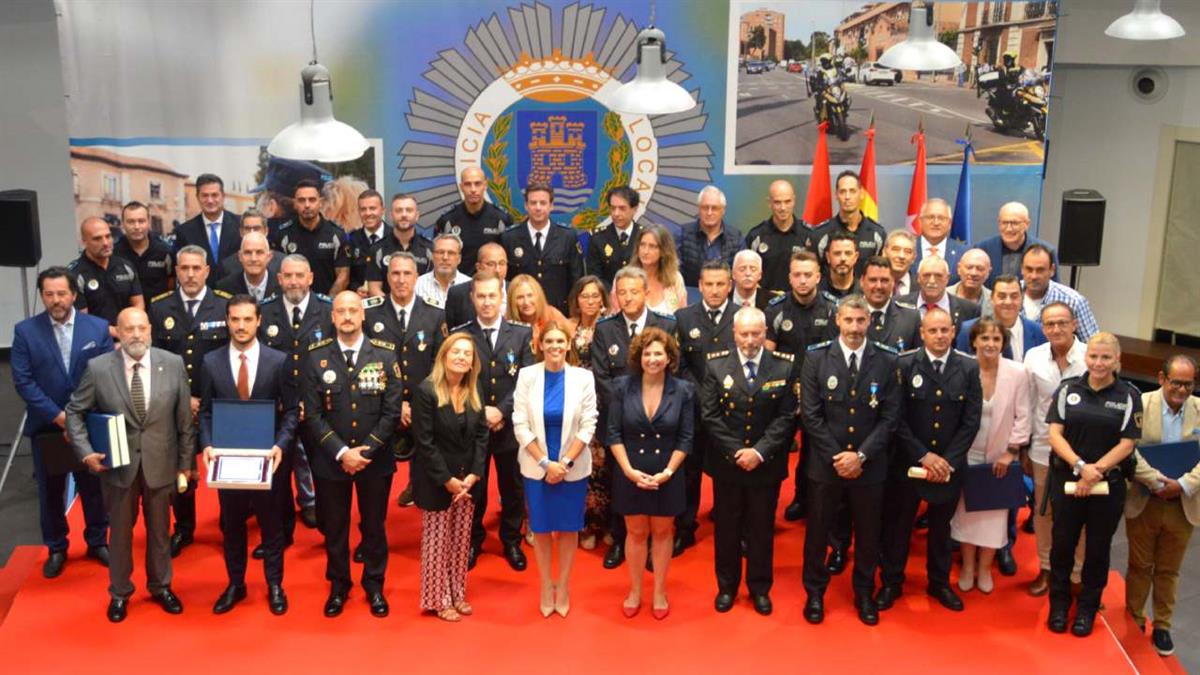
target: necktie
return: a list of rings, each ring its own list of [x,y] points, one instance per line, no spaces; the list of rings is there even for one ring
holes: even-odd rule
[[[130,385],[130,393],[134,408],[134,411],[139,420],[144,419],[146,412],[146,406],[143,382],[138,371],[141,367],[140,363],[135,362],[133,365],[133,372]]]
[[[406,334],[406,311],[404,308],[400,308],[397,314],[397,318],[399,326],[399,331],[402,336]]]
[[[882,322],[883,312],[879,310],[871,311],[871,322],[872,326],[877,326],[882,327]]]
[[[368,242],[369,246],[373,246],[379,239],[377,235],[373,234],[368,234]]]
[[[943,361],[939,360],[933,360],[933,367],[936,374],[941,375],[943,371],[943,367],[944,365]]]
[[[542,234],[540,231],[535,233],[535,238],[534,247],[540,257],[542,251]]]
[[[238,374],[237,385],[238,395],[241,400],[248,400],[250,397],[248,360],[246,355],[243,352],[240,356],[240,365]]]
[[[294,331],[299,331],[301,323],[301,315],[299,306],[294,306],[292,312],[292,327]]]
[[[858,375],[858,361],[856,353],[852,352],[849,358],[849,370],[851,381],[856,380]]]
[[[213,255],[213,259],[217,258],[219,251],[219,240],[218,223],[212,223],[208,226],[210,227],[209,242],[211,251]]]
[[[490,349],[494,349],[494,335],[497,329],[491,328],[487,328],[483,330],[489,347]]]
[[[619,233],[618,236],[619,244],[622,248],[626,247],[629,241],[629,233]]]
[[[747,361],[745,364],[746,375],[747,383],[752,385],[756,377],[756,367],[754,361]]]
[[[938,307],[939,306],[935,303],[928,303],[928,301],[925,305],[926,312],[927,312]]]
[[[58,345],[65,370],[70,371],[70,365],[71,341],[68,336],[66,324],[55,324]]]
[[[720,315],[720,310],[716,309],[708,310],[708,315],[714,324],[718,323],[718,319]]]
[[[345,361],[348,369],[354,369],[354,350],[350,349],[346,349],[343,353],[344,353]]]
[[[631,339],[636,336],[638,331],[638,327],[636,323],[629,323],[629,334]]]
[[[196,308],[198,301],[193,299],[194,300],[187,300],[185,303],[187,307],[187,311],[190,317],[194,319],[195,318]]]

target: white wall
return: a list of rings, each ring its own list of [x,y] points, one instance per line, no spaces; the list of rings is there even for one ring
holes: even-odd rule
[[[0,97],[0,189],[27,188],[38,192],[44,266],[65,263],[77,255],[77,235],[75,229],[64,92],[53,0],[6,0],[0,15],[0,90],[6,93]],[[10,346],[13,325],[23,317],[18,270],[0,268],[0,346]],[[35,271],[29,273],[30,293],[34,294]],[[31,312],[41,311],[40,303],[33,302]],[[0,246],[8,238],[0,229]]]
[[[1080,289],[1089,299],[1102,328],[1120,334],[1150,338],[1154,305],[1157,301],[1157,257],[1161,255],[1161,223],[1155,211],[1165,212],[1165,191],[1159,189],[1160,160],[1165,159],[1159,137],[1170,127],[1200,127],[1200,55],[1200,2],[1164,1],[1164,9],[1182,23],[1189,34],[1184,38],[1162,43],[1132,44],[1103,35],[1109,21],[1132,8],[1132,0],[1067,0],[1060,20],[1052,94],[1049,136],[1049,156],[1043,194],[1041,236],[1057,243],[1062,191],[1073,188],[1095,188],[1107,198],[1107,205],[1101,267],[1082,269]],[[1180,62],[1194,64],[1165,67],[1169,82],[1167,96],[1150,105],[1135,98],[1130,87],[1131,74],[1142,66]]]

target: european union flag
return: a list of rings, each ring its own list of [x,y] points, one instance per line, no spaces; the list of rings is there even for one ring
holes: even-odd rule
[[[971,217],[970,160],[974,152],[970,137],[957,142],[964,145],[963,160],[953,216],[950,238],[959,240],[967,244],[972,244],[972,235],[970,221]]]

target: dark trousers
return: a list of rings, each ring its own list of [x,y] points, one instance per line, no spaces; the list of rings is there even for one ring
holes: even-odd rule
[[[109,513],[110,535],[109,593],[114,598],[127,598],[135,591],[131,578],[133,569],[132,550],[133,529],[137,522],[140,511],[144,515],[147,540],[145,558],[148,591],[154,594],[169,588],[172,576],[170,548],[170,495],[176,489],[173,483],[153,490],[147,486],[140,466],[130,487],[121,488],[102,482],[105,503]]]
[[[187,490],[179,494],[175,489],[171,490],[171,509],[174,515],[174,533],[182,535],[193,536],[196,528],[196,500],[195,495],[197,487],[197,481],[189,480]]]
[[[808,515],[804,547],[804,556],[802,572],[803,584],[809,595],[822,598],[829,583],[830,575],[825,564],[826,548],[837,519],[837,513],[844,497],[848,500],[854,528],[855,550],[852,583],[857,597],[872,597],[874,590],[874,578],[880,555],[880,513],[882,508],[884,484],[860,485],[849,481],[821,482],[810,480],[808,487]]]
[[[780,493],[780,481],[762,485],[745,485],[737,481],[713,478],[713,495],[715,567],[719,593],[736,594],[742,578],[741,541],[746,541],[746,585],[751,595],[767,595],[773,585],[773,553],[775,513]]]
[[[698,527],[698,515],[701,498],[704,457],[704,444],[695,442],[692,452],[686,457],[684,464],[684,475],[686,499],[685,508],[675,519],[676,530],[677,536],[694,535]]]
[[[69,527],[66,515],[66,502],[67,474],[52,476],[46,472],[37,443],[31,437],[34,472],[38,490],[40,525],[43,542],[51,552],[66,552],[69,545]],[[108,516],[99,479],[86,470],[72,473],[85,518],[84,539],[89,549],[108,545]]]
[[[293,446],[284,450],[283,457],[276,472],[270,492],[272,502],[278,518],[285,547],[293,542],[296,523],[296,508],[293,504],[294,495],[292,481],[292,473],[296,465],[304,455],[305,450],[300,442],[296,441]],[[307,467],[307,457],[304,461]]]
[[[486,531],[483,525],[483,518],[488,506],[488,487],[489,475],[494,467],[501,503],[499,533],[499,539],[504,547],[521,545],[521,528],[524,515],[523,481],[519,468],[516,451],[499,453],[490,453],[490,467],[486,464],[484,474],[472,489],[471,495],[475,505],[472,522],[471,545],[476,548],[481,548],[486,538]]]
[[[828,543],[829,547],[845,552],[851,545],[854,524],[848,495],[844,493],[836,507],[836,514],[833,526],[829,532]]]
[[[905,580],[905,567],[908,559],[914,522],[921,500],[916,491],[913,480],[906,477],[892,477],[885,485],[882,531],[882,567],[881,578],[883,585],[901,586]],[[951,562],[950,522],[957,508],[957,500],[939,504],[929,503],[926,511],[929,524],[927,543],[927,581],[929,588],[948,587]]]
[[[798,450],[800,456],[797,462],[794,475],[794,494],[792,502],[806,505],[807,501],[806,494],[808,481],[806,475],[809,454],[806,447],[807,436],[802,434],[802,440]]]
[[[1126,492],[1125,481],[1119,479],[1109,480],[1110,495],[1079,498],[1061,494],[1063,479],[1051,481],[1055,491],[1052,495],[1053,521],[1050,560],[1050,587],[1049,594],[1051,611],[1066,611],[1071,606],[1070,577],[1074,563],[1074,554],[1081,533],[1086,525],[1085,553],[1081,576],[1082,590],[1078,599],[1077,612],[1094,615],[1099,609],[1101,596],[1107,582],[1112,538],[1122,517]]]
[[[240,490],[220,489],[218,493],[220,508],[220,525],[223,537],[224,560],[231,585],[244,586],[247,564],[247,529],[246,522],[251,513],[255,516],[260,528],[265,557],[263,561],[265,578],[269,585],[282,584],[284,539],[275,490]]]
[[[327,559],[326,578],[331,582],[331,592],[347,592],[352,587],[349,540],[352,496],[356,493],[363,537],[360,547],[365,558],[361,581],[362,586],[367,593],[382,592],[387,564],[388,548],[385,521],[393,474],[379,475],[364,475],[360,473],[347,480],[331,480],[314,476],[316,505],[321,532],[324,536]]]

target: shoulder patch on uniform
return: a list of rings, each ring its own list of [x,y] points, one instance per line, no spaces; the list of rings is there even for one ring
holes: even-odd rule
[[[897,354],[900,352],[896,348],[886,344],[876,341],[872,340],[871,343],[873,345],[877,348],[892,354]]]
[[[67,268],[73,271],[79,266],[80,260],[77,258],[68,263]]]
[[[551,221],[551,226],[571,230],[575,229],[573,227],[557,222]]]
[[[821,294],[826,300],[835,304],[835,305],[839,303],[840,299],[828,291],[822,290]]]
[[[722,350],[720,351],[707,353],[706,356],[707,360],[710,360],[727,356],[732,352],[729,350]]]
[[[454,333],[462,331],[465,332],[467,328],[471,325],[472,321],[469,321],[449,329],[450,333]]]
[[[806,351],[810,352],[825,348],[831,345],[834,342],[831,340],[817,343],[808,346]]]
[[[899,353],[900,356],[907,356],[918,353],[920,350],[920,348],[915,348],[906,350]]]
[[[387,341],[375,338],[370,338],[369,341],[374,346],[390,351],[395,351],[396,347],[394,343]]]
[[[517,230],[526,225],[526,221],[522,221],[522,222],[510,224],[505,230],[505,232],[509,232]]]
[[[293,224],[293,221],[289,220],[280,225],[277,232],[282,232],[287,229],[291,228]]]
[[[773,306],[778,304],[786,300],[787,296],[785,295],[778,295],[770,300],[768,303],[768,306]]]
[[[311,293],[318,301],[323,302],[328,304],[332,304],[332,299],[328,296],[324,294],[320,293]]]
[[[385,302],[385,297],[380,295],[381,296],[371,296],[362,300],[362,307],[365,309],[369,309],[380,306]]]
[[[329,337],[309,345],[308,350],[312,351],[330,344],[333,342],[333,338]]]
[[[213,293],[217,296],[227,300],[231,299],[234,295],[224,290],[218,289],[213,289]]]
[[[795,358],[794,354],[784,352],[772,351],[772,355],[778,358],[785,360],[794,362]]]
[[[516,320],[508,320],[504,320],[511,325],[528,328],[532,328],[531,324],[524,322]]]
[[[964,352],[957,349],[952,350],[960,356],[974,360],[977,358],[975,354]]]
[[[155,296],[151,299],[151,303],[155,303],[170,297],[174,294],[174,291],[166,291]]]
[[[611,221],[608,222],[596,227],[592,231],[592,237],[599,233],[607,230],[611,228]]]
[[[614,321],[622,317],[622,315],[619,311],[618,313],[607,316],[602,318],[597,321],[597,324],[602,323]]]
[[[897,306],[905,309],[916,310],[918,309],[916,305],[912,303],[903,302],[903,301],[896,300],[892,302]]]
[[[274,301],[278,296],[278,294],[273,294],[268,297],[266,297],[259,302],[260,306],[268,304]]]

